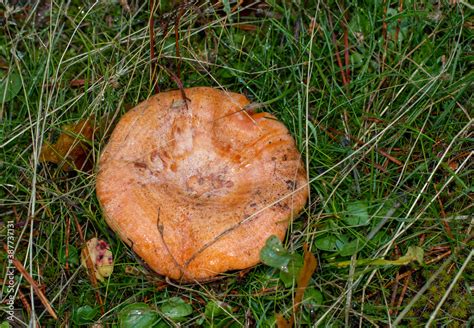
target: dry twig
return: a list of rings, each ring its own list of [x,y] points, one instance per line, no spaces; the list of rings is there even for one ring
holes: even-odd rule
[[[13,256],[12,261],[14,265],[18,271],[28,282],[32,287],[38,297],[43,305],[51,316],[56,320],[58,320],[58,318],[55,312],[41,289],[36,282],[29,274],[24,267],[20,261],[19,261],[14,257]],[[4,247],[5,251],[7,251],[7,247],[5,244]]]

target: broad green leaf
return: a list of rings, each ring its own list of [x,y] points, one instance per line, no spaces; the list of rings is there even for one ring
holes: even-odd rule
[[[211,301],[206,304],[204,315],[205,313],[205,317],[212,319],[213,318],[221,316],[225,316],[226,314],[231,312],[231,308],[227,303]]]
[[[0,328],[10,328],[10,325],[8,321],[2,321],[4,322],[0,323]]]
[[[354,254],[360,250],[364,246],[364,242],[358,239],[356,239],[352,241],[345,244],[344,245],[340,250],[339,253],[342,256],[350,256]]]
[[[268,315],[263,315],[259,318],[260,326],[264,328],[270,328],[277,327],[276,319],[275,314],[271,313],[273,314],[268,313]]]
[[[316,312],[320,307],[323,304],[324,298],[321,292],[314,288],[308,288],[304,294],[304,298],[302,302],[302,313],[301,322],[308,324],[313,323],[316,315]]]
[[[370,32],[372,28],[369,20],[366,14],[366,11],[358,9],[354,11],[355,12],[351,15],[351,19],[349,23],[349,27],[352,33],[357,33],[358,38],[363,40],[363,38],[367,36]],[[364,46],[365,45],[361,42],[360,47]]]
[[[261,249],[260,254],[260,259],[263,263],[267,265],[275,268],[282,269],[286,268],[291,258],[291,256],[287,249],[285,249],[281,242],[277,237],[273,235],[267,239],[265,246]]]
[[[67,259],[70,264],[77,265],[79,264],[79,257],[77,248],[71,245],[69,245],[69,249],[68,250],[69,254]],[[65,250],[66,250],[65,246],[61,248],[60,249],[58,253],[58,258],[59,262],[63,265],[65,265],[66,261]]]
[[[384,231],[380,231],[373,237],[371,241],[376,245],[384,243],[390,239],[390,235],[386,232]]]
[[[16,73],[11,71],[6,76],[1,69],[0,72],[0,103],[8,102],[14,98],[18,94],[22,87],[20,75]]]
[[[79,307],[78,309],[74,309],[72,316],[72,321],[77,325],[82,325],[93,322],[95,318],[98,314],[99,312],[98,308],[94,308],[88,305],[87,305]]]
[[[346,243],[348,242],[346,236],[342,235],[337,236],[332,234],[324,234],[316,238],[314,245],[317,248],[321,250],[328,251],[337,251],[343,248]]]
[[[160,320],[158,313],[151,308],[145,303],[134,303],[126,306],[121,310],[118,316],[119,328],[143,328],[152,327],[156,325]]]
[[[280,278],[286,288],[288,288],[295,284],[304,263],[303,257],[299,254],[296,253],[291,256],[291,258],[285,270],[280,270]]]
[[[351,226],[362,225],[367,225],[369,222],[368,204],[364,201],[355,201],[357,202],[347,203],[347,209],[346,213],[343,218],[344,222]]]
[[[303,303],[310,304],[316,306],[323,304],[324,298],[322,294],[319,290],[318,290],[314,288],[309,288],[305,291],[304,296]]]
[[[182,320],[185,317],[189,315],[193,312],[192,307],[182,299],[178,297],[172,297],[165,302],[161,305],[161,309],[162,313],[171,319],[178,321]]]

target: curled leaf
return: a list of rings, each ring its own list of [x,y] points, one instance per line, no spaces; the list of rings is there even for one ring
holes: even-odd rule
[[[112,252],[110,251],[109,246],[105,241],[92,238],[86,244],[81,253],[81,265],[88,269],[87,262],[89,257],[93,265],[93,270],[96,278],[101,281],[104,281],[104,278],[109,276],[112,274],[114,265]]]
[[[74,168],[81,169],[86,169],[89,163],[87,161],[90,149],[88,143],[92,140],[94,131],[93,125],[90,119],[85,119],[73,124],[69,124],[62,127],[62,131],[58,139],[54,144],[46,143],[43,145],[39,158],[41,162],[49,162],[59,164],[64,171],[69,171]]]
[[[417,246],[410,246],[407,251],[405,255],[401,257],[397,260],[396,261],[392,261],[392,264],[401,265],[405,265],[410,263],[411,262],[418,262],[420,265],[423,264],[424,251],[421,247]]]

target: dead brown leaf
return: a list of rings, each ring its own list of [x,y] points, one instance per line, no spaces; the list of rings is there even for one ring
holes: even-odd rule
[[[40,155],[40,162],[50,162],[60,165],[61,169],[65,171],[69,171],[75,168],[76,169],[86,170],[91,168],[91,164],[88,160],[90,149],[88,142],[93,139],[94,129],[92,122],[92,119],[84,119],[73,124],[69,124],[62,127],[62,131],[56,143],[52,144],[46,142],[42,147]]]
[[[277,328],[290,328],[294,326],[294,321],[300,305],[303,299],[304,293],[310,281],[312,275],[317,267],[317,261],[315,257],[309,249],[307,244],[304,244],[304,263],[297,280],[297,287],[293,307],[293,312],[288,322],[280,313],[276,314],[277,324]]]
[[[83,79],[75,79],[71,80],[69,84],[71,86],[69,87],[76,88],[81,87],[85,85],[85,80]]]
[[[448,162],[448,167],[449,165],[450,169],[454,170],[458,170],[457,169],[459,165],[457,161],[453,160]]]
[[[290,322],[286,320],[282,314],[278,313],[277,313],[275,317],[276,321],[276,324],[278,328],[290,328],[293,326]]]

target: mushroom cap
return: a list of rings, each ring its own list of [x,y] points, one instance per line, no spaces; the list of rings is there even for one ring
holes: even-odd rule
[[[243,108],[250,103],[246,96],[207,87],[185,88],[186,102],[180,90],[159,93],[138,105],[123,116],[115,128],[100,158],[96,187],[98,198],[109,226],[156,272],[177,280],[205,280],[225,271],[251,267],[259,263],[259,252],[268,237],[274,235],[283,239],[289,223],[305,205],[308,193],[306,173],[294,141],[286,127],[269,113],[248,114]]]

